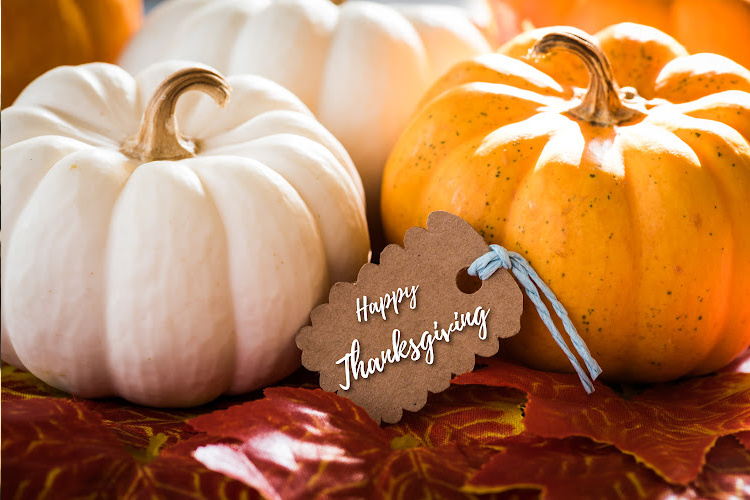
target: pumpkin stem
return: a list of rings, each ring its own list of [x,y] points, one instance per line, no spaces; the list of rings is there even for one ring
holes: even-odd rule
[[[546,54],[553,50],[569,51],[581,58],[589,73],[589,83],[585,94],[578,105],[568,110],[568,113],[579,119],[596,125],[607,126],[616,125],[625,121],[645,115],[642,111],[624,105],[620,97],[621,90],[614,77],[611,65],[606,55],[598,45],[591,39],[574,32],[561,31],[546,34],[538,40],[532,49],[532,55],[536,56]]]
[[[161,160],[177,160],[196,156],[197,149],[195,142],[183,136],[180,132],[174,115],[177,101],[184,92],[198,90],[210,95],[222,108],[228,100],[231,90],[229,83],[219,74],[206,68],[192,67],[174,73],[162,82],[153,94],[146,107],[137,135],[129,137],[123,143],[121,151],[131,158],[146,162]]]

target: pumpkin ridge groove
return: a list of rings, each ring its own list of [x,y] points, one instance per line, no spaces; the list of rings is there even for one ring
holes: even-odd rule
[[[732,337],[729,331],[730,325],[730,314],[733,308],[731,304],[738,301],[732,299],[734,289],[739,287],[735,281],[745,278],[739,273],[732,273],[731,278],[727,280],[721,293],[722,297],[721,302],[725,304],[720,317],[719,325],[716,330],[725,333],[715,337],[712,348],[706,351],[701,361],[697,363],[690,372],[698,375],[706,373],[707,368],[706,363],[711,361],[724,346],[728,339]],[[727,183],[731,181],[719,175],[716,168],[727,168],[721,165],[716,167],[708,166],[717,159],[707,156],[704,150],[694,148],[691,142],[697,142],[684,126],[670,131],[687,145],[696,155],[700,161],[701,171],[714,186],[720,195],[720,199],[727,200],[733,199],[730,192],[727,188]],[[737,232],[742,224],[741,217],[733,213],[731,205],[723,204],[717,204],[717,209],[723,211],[723,218],[730,221],[729,228],[729,234],[724,247],[727,254],[725,266],[730,269],[735,269],[737,257]],[[712,129],[725,127],[732,128],[719,122],[685,115],[680,115],[688,122],[705,122],[708,127],[690,127],[694,129],[700,129],[702,134],[707,134],[700,139],[714,143],[718,142],[731,148],[731,144],[726,140],[726,136]],[[748,167],[748,162],[741,154],[737,154],[737,160]],[[716,368],[711,364],[709,370]],[[738,133],[739,138],[745,139]]]
[[[616,141],[623,166],[623,175],[620,184],[626,202],[627,216],[632,230],[626,239],[629,243],[630,263],[629,267],[632,289],[628,291],[632,297],[638,297],[643,287],[643,242],[641,226],[642,213],[637,209],[636,200],[638,196],[637,188],[630,178],[633,174],[633,169],[629,168],[627,156],[623,150],[623,145],[622,141]],[[639,374],[630,370],[627,360],[637,358],[639,346],[632,341],[627,344],[627,352],[621,355],[620,359],[625,359],[619,363],[630,378],[637,379]],[[638,317],[633,328],[637,329],[631,332],[631,337],[636,337],[640,334],[638,325],[643,319]]]
[[[185,166],[194,174],[202,189],[205,196],[214,210],[222,233],[225,241],[227,242],[225,259],[226,263],[226,285],[229,289],[227,295],[232,299],[227,301],[227,306],[232,317],[233,331],[229,336],[230,341],[232,344],[232,352],[238,353],[237,345],[238,325],[237,317],[235,313],[234,295],[231,288],[232,279],[231,260],[229,256],[229,241],[224,215],[215,201],[215,197],[208,184],[204,182],[201,173],[201,169],[196,167],[194,163]],[[237,356],[232,356],[232,367],[224,366],[224,372],[227,382],[221,390],[220,394],[227,394],[234,382],[234,376],[238,362]]]
[[[104,330],[101,334],[101,353],[103,357],[102,364],[106,367],[107,385],[107,394],[101,394],[106,397],[116,396],[117,392],[116,382],[112,376],[113,370],[109,346],[109,318],[110,310],[108,297],[110,293],[110,274],[109,272],[112,253],[111,249],[114,245],[111,244],[113,232],[113,215],[120,200],[122,193],[131,177],[128,177],[122,184],[114,199],[107,222],[106,237],[103,250],[105,257],[102,261],[102,269],[100,269],[102,285],[103,322],[104,326]],[[125,162],[130,163],[132,167],[130,174],[139,166],[133,164],[136,162],[125,157],[121,157]],[[117,154],[116,150],[111,153]]]
[[[91,147],[104,147],[111,148],[115,150],[119,149],[119,145],[115,140],[107,138],[105,135],[97,131],[97,127],[92,123],[87,121],[82,121],[80,117],[63,111],[58,109],[53,109],[47,106],[42,106],[41,108],[52,115],[52,116],[72,129],[73,127],[69,124],[75,124],[79,137],[64,136],[59,131],[55,134],[64,137],[79,141],[84,143]],[[37,113],[37,110],[28,109],[33,113]],[[79,133],[85,131],[85,136]]]

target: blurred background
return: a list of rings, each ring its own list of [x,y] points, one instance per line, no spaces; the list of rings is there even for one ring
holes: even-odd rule
[[[598,0],[374,0],[383,3],[434,3],[460,5],[468,11],[472,19],[494,45],[499,46],[512,35],[536,27],[567,25],[577,27],[594,34],[607,26],[622,22],[633,22],[654,27],[676,38],[690,53],[711,52],[726,56],[746,67],[750,67],[750,0],[613,0],[605,2]],[[114,62],[128,40],[141,24],[141,14],[149,12],[165,0],[102,0],[83,2],[4,0],[2,4],[2,108],[8,106],[28,83],[47,70],[63,64],[80,64],[92,61]],[[337,4],[345,0],[332,0]]]

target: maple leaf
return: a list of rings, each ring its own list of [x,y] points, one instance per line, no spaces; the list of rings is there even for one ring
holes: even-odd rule
[[[4,364],[2,368],[2,399],[7,402],[32,398],[66,398],[76,404],[101,416],[102,425],[111,429],[123,443],[133,449],[146,448],[154,436],[161,433],[166,436],[165,445],[171,445],[194,434],[183,421],[196,415],[196,410],[162,410],[135,405],[121,399],[112,398],[91,400],[77,398],[44,383],[29,372]]]
[[[122,499],[149,497],[210,498],[222,493],[226,498],[254,497],[255,493],[240,482],[206,469],[189,454],[199,446],[219,442],[213,437],[192,437],[160,452],[168,437],[162,434],[153,435],[146,449],[137,449],[126,446],[96,413],[73,401],[59,398],[34,398],[3,402],[2,413],[3,492],[10,498],[73,498],[88,497]]]
[[[262,397],[262,391],[257,391],[239,396],[224,396],[206,405],[189,409],[158,409],[136,405],[119,398],[82,399],[49,386],[27,371],[2,363],[2,400],[7,402],[32,398],[66,398],[100,416],[104,426],[112,430],[125,445],[132,449],[146,448],[155,435],[162,434],[166,436],[165,446],[170,446],[195,434],[184,421],[201,414]],[[285,385],[314,387],[318,375],[301,368],[281,382]]]
[[[195,429],[219,437],[229,437],[241,440],[239,444],[210,445],[196,449],[194,456],[207,467],[242,481],[256,489],[267,499],[299,499],[341,497],[362,498],[473,498],[472,494],[461,493],[462,484],[477,470],[466,453],[471,449],[450,444],[431,448],[418,446],[418,439],[405,435],[391,439],[367,413],[349,400],[321,390],[272,388],[265,391],[266,398],[198,417],[189,421]]]
[[[487,368],[457,377],[452,382],[456,384],[475,384],[516,388],[528,393],[528,402],[525,407],[524,427],[532,433],[549,438],[561,438],[573,436],[586,436],[598,442],[612,444],[651,468],[667,480],[676,484],[687,484],[698,476],[708,451],[719,437],[750,429],[750,376],[742,373],[723,373],[712,376],[690,379],[679,383],[656,385],[626,400],[602,383],[596,383],[596,392],[588,396],[582,391],[575,375],[547,373],[526,368],[493,358],[487,361]]]
[[[163,410],[135,405],[119,399],[90,400],[72,399],[78,406],[87,409],[96,414],[102,419],[102,425],[110,429],[122,443],[134,449],[145,448],[149,445],[152,438],[159,433],[165,436],[165,445],[171,445],[188,438],[195,434],[185,422],[189,418],[196,416],[196,412],[176,409],[168,410]]]
[[[707,455],[707,463],[698,479],[691,484],[699,498],[728,499],[750,498],[750,452],[733,438],[728,436],[718,439],[716,444]]]
[[[476,386],[454,386],[439,394],[431,394],[425,407],[418,412],[408,412],[397,424],[385,426],[383,430],[392,438],[403,436],[410,436],[420,445],[431,447],[453,443],[460,445],[475,445],[508,436],[518,434],[524,430],[522,406],[525,402],[525,394],[513,389]]]
[[[674,494],[673,488],[649,469],[635,462],[633,458],[620,452],[613,446],[596,443],[584,438],[549,439],[525,434],[502,439],[494,444],[503,451],[493,456],[467,483],[466,489],[477,493],[500,492],[519,487],[532,485],[543,493],[542,498],[550,500],[575,498],[579,500],[617,498],[657,498]]]
[[[373,480],[374,486],[372,497],[385,499],[462,498],[476,498],[476,495],[462,491],[467,480],[475,469],[471,467],[471,461],[455,446],[446,445],[435,448],[418,447],[393,451],[379,467],[379,471]],[[520,490],[527,488],[522,485],[509,492],[521,494]]]
[[[0,371],[2,379],[2,400],[6,401],[31,398],[36,397],[69,397],[69,394],[54,388],[48,385],[30,373],[3,362]]]
[[[335,496],[381,498],[486,498],[535,498],[542,492],[546,498],[599,498],[668,496],[672,498],[740,498],[748,496],[750,453],[750,431],[738,431],[736,423],[745,421],[739,406],[747,407],[746,374],[734,367],[718,375],[651,388],[624,399],[602,384],[597,384],[596,396],[585,396],[574,376],[541,373],[492,360],[481,360],[491,366],[479,377],[499,387],[457,384],[442,394],[431,395],[425,408],[419,413],[407,413],[401,423],[381,428],[349,400],[318,390],[283,388],[266,390],[266,398],[234,406],[240,399],[228,399],[190,411],[146,409],[117,400],[78,400],[61,398],[27,373],[4,366],[2,421],[5,494],[15,498],[58,498],[91,496],[93,491],[102,498],[169,497],[190,498],[237,497],[308,498]],[[672,446],[653,462],[660,466],[669,459],[679,463],[673,471],[695,463],[696,455],[686,461],[683,456],[705,437],[717,442],[700,462],[706,464],[686,487],[670,485],[639,461],[637,452],[620,453],[616,448],[577,437],[560,439],[536,437],[526,429],[565,433],[582,426],[588,433],[609,419],[616,423],[598,431],[605,437],[619,437],[626,443],[654,441],[643,449],[650,453],[663,446]],[[658,428],[618,434],[611,427],[628,424],[627,414],[634,410],[633,420]],[[191,415],[230,406],[226,409],[186,421]],[[529,394],[524,423],[520,407],[526,400],[523,390]],[[684,441],[661,435],[666,428]],[[507,475],[495,470],[507,461]],[[583,414],[601,412],[599,420]],[[697,433],[696,421],[706,427]],[[715,437],[735,433],[734,437]]]

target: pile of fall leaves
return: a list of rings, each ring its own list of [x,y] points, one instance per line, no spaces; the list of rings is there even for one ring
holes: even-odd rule
[[[478,358],[479,369],[455,378],[449,391],[431,396],[423,411],[406,414],[399,424],[379,426],[359,407],[336,395],[316,388],[316,376],[302,369],[278,386],[241,398],[225,398],[191,411],[165,411],[135,406],[120,400],[88,400],[73,398],[44,384],[31,375],[5,364],[2,369],[3,491],[11,498],[48,498],[81,497],[98,492],[106,498],[150,497],[307,499],[312,498],[618,498],[741,498],[750,496],[750,351],[716,374],[667,384],[642,387],[609,386],[597,381],[595,393],[586,396],[576,376],[540,372],[495,359]]]

